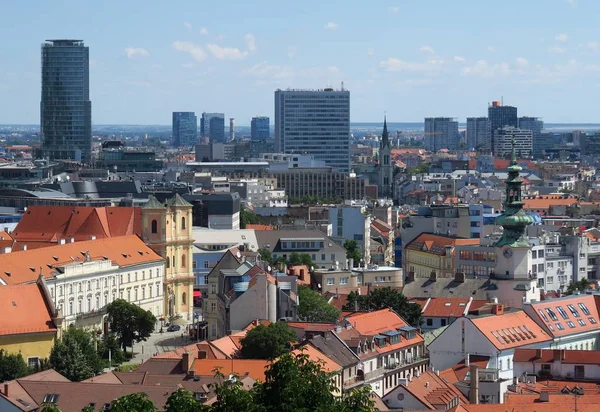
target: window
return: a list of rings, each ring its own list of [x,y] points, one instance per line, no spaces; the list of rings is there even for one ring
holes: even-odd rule
[[[62,296],[63,294],[63,287],[61,286],[59,286],[59,296]]]
[[[567,314],[561,306],[557,306],[557,309],[564,320],[568,319],[568,315]]]
[[[549,364],[542,364],[541,366],[541,370],[545,372],[550,372],[551,370],[551,365]]]
[[[582,319],[578,319],[578,323],[582,326],[586,326],[586,324],[584,320]]]
[[[569,304],[567,306],[569,310],[570,310],[573,315],[573,316],[578,317],[580,316],[579,313],[574,306],[575,305]]]
[[[340,279],[340,285],[347,285],[348,283],[348,277],[344,277]]]
[[[108,287],[108,278],[104,278],[104,286],[105,288]]]
[[[209,262],[208,260],[204,260],[204,268],[209,268]]]
[[[547,317],[541,309],[538,309],[538,311],[541,316],[545,322],[548,322],[548,318]]]
[[[91,312],[92,308],[91,307],[91,297],[87,297],[87,311],[90,312]]]
[[[539,250],[538,252],[538,256],[539,258],[543,258],[544,256],[544,250]]]
[[[216,302],[211,302],[211,312],[216,312]]]
[[[73,301],[71,300],[70,299],[69,304],[68,314],[71,315],[73,314]]]
[[[127,301],[130,302],[131,302],[131,289],[128,289],[127,292]]]
[[[429,326],[433,326],[433,319],[431,318],[427,318],[426,321],[426,325]]]
[[[72,294],[73,292],[72,288],[72,284],[70,284],[69,287],[69,294]]]
[[[78,313],[82,313],[83,311],[83,307],[82,298],[79,298],[78,303]]]
[[[184,230],[186,229],[186,221],[185,217],[182,217],[181,220],[181,229]]]
[[[589,316],[590,314],[590,312],[584,303],[578,303],[578,305],[585,315]]]
[[[167,269],[170,268],[170,259],[167,255],[166,262],[166,267]]]
[[[558,330],[564,330],[564,328],[561,323],[557,323],[555,324]]]
[[[334,285],[335,283],[335,282],[334,278],[327,278],[327,285]]]
[[[27,361],[28,363],[29,368],[35,370],[39,367],[39,357],[28,357]]]
[[[587,319],[589,320],[591,324],[595,324],[597,323],[595,319],[596,318],[590,317]]]
[[[571,321],[567,321],[567,325],[571,328],[575,328],[575,324]]]
[[[129,272],[127,275],[127,282],[130,283],[131,281],[131,275]]]
[[[138,288],[137,286],[134,290],[134,300],[137,301],[138,301]]]
[[[580,379],[585,378],[585,369],[584,365],[575,365],[574,368],[574,376],[577,380],[578,378]]]
[[[441,319],[441,325],[442,327],[447,325],[447,319]]]
[[[174,254],[172,257],[172,267],[175,268],[176,268],[176,258]]]
[[[537,252],[538,251],[534,250],[532,252],[532,259],[536,259],[537,257]]]
[[[499,370],[503,370],[503,361],[501,360],[498,361],[498,366]]]
[[[186,292],[183,292],[182,295],[182,303],[183,305],[187,305],[187,296]]]
[[[325,254],[321,254],[321,260],[324,261],[326,260],[326,255]]]
[[[137,283],[138,279],[138,272],[135,272],[134,275],[134,279]]]
[[[156,285],[156,295],[159,296],[160,296],[160,285],[158,282]]]
[[[96,305],[95,308],[96,310],[100,308],[100,297],[101,296],[97,295],[95,301]]]
[[[157,232],[157,220],[152,220],[151,225],[151,232],[154,234],[158,233]]]
[[[331,261],[335,261],[336,259],[335,260],[335,255],[333,252],[331,255]]]
[[[557,321],[558,319],[555,313],[552,309],[548,308],[546,308],[546,311],[552,320]]]
[[[145,280],[145,271],[142,271],[142,280]]]
[[[184,254],[182,255],[181,264],[182,268],[186,268],[186,255]]]

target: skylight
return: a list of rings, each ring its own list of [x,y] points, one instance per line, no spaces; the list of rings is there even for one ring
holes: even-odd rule
[[[550,308],[546,308],[546,311],[550,317],[553,321],[558,321],[558,319],[554,311]]]
[[[578,323],[582,326],[586,326],[586,324],[584,320],[582,319],[578,319]]]
[[[541,309],[538,309],[538,311],[540,315],[546,323],[547,322],[549,321],[547,317]]]
[[[566,320],[569,319],[567,314],[561,306],[558,306],[556,307],[558,311],[562,317],[562,318]]]
[[[572,304],[568,304],[567,306],[573,315],[573,316],[578,317],[580,316],[578,311],[576,309]]]
[[[564,330],[564,328],[561,323],[556,323],[556,328],[557,326],[558,330]]]
[[[451,302],[446,302],[445,305],[447,307],[451,306]]]
[[[571,328],[575,328],[575,324],[571,321],[567,321],[567,325]]]
[[[589,320],[591,324],[595,324],[597,323],[595,319],[596,318],[590,317],[587,319]]]
[[[589,310],[584,303],[578,303],[578,305],[585,315],[590,315],[590,311]]]

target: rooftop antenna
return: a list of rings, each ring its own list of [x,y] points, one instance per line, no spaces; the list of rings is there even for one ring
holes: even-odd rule
[[[341,91],[344,91],[344,81],[341,81]]]

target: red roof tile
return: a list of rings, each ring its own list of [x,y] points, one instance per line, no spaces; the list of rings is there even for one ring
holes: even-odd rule
[[[486,316],[470,319],[474,325],[478,328],[497,349],[502,350],[551,340],[551,337],[523,311],[517,311],[496,315]]]
[[[546,330],[551,336],[560,337],[585,332],[600,330],[600,320],[598,310],[595,303],[593,295],[573,295],[562,298],[546,300],[526,306],[527,311],[536,322],[544,326]]]
[[[553,363],[557,359],[561,359],[560,362],[567,364],[600,364],[600,351],[585,351],[575,350],[553,349],[543,349],[539,350],[533,349],[516,349],[514,355],[513,362],[542,363]]]
[[[241,377],[243,377],[247,375],[256,380],[265,381],[265,370],[271,361],[263,360],[227,359],[228,360],[198,359],[193,362],[193,369],[196,375],[213,376],[215,369],[219,368],[220,372],[226,376],[230,374],[234,373]]]
[[[54,333],[56,328],[52,320],[52,316],[41,289],[37,283],[32,284],[0,286],[0,336],[39,333]]]

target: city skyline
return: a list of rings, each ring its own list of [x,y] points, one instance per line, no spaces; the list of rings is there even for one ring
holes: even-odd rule
[[[241,125],[249,125],[252,116],[273,116],[272,93],[278,88],[339,88],[342,81],[352,93],[352,122],[377,122],[386,110],[392,121],[417,122],[426,117],[448,116],[463,119],[485,115],[488,103],[504,96],[505,104],[517,106],[521,113],[543,118],[546,123],[596,123],[593,101],[600,85],[596,79],[600,68],[595,62],[600,51],[600,39],[594,26],[600,11],[600,5],[589,0],[568,0],[519,2],[506,0],[501,6],[466,0],[461,5],[441,3],[435,7],[401,1],[389,1],[366,8],[348,7],[345,2],[285,4],[266,1],[260,7],[242,2],[209,5],[190,2],[184,8],[157,3],[150,7],[140,2],[93,4],[66,2],[59,5],[40,4],[35,14],[19,3],[4,6],[4,18],[14,23],[0,28],[11,45],[0,52],[3,63],[0,74],[0,124],[37,124],[39,120],[39,44],[50,38],[79,38],[90,48],[90,99],[94,101],[93,124],[169,124],[172,111],[225,112]],[[521,15],[537,16],[533,19],[514,21],[514,10],[517,5]],[[189,16],[212,16],[193,19]]]

